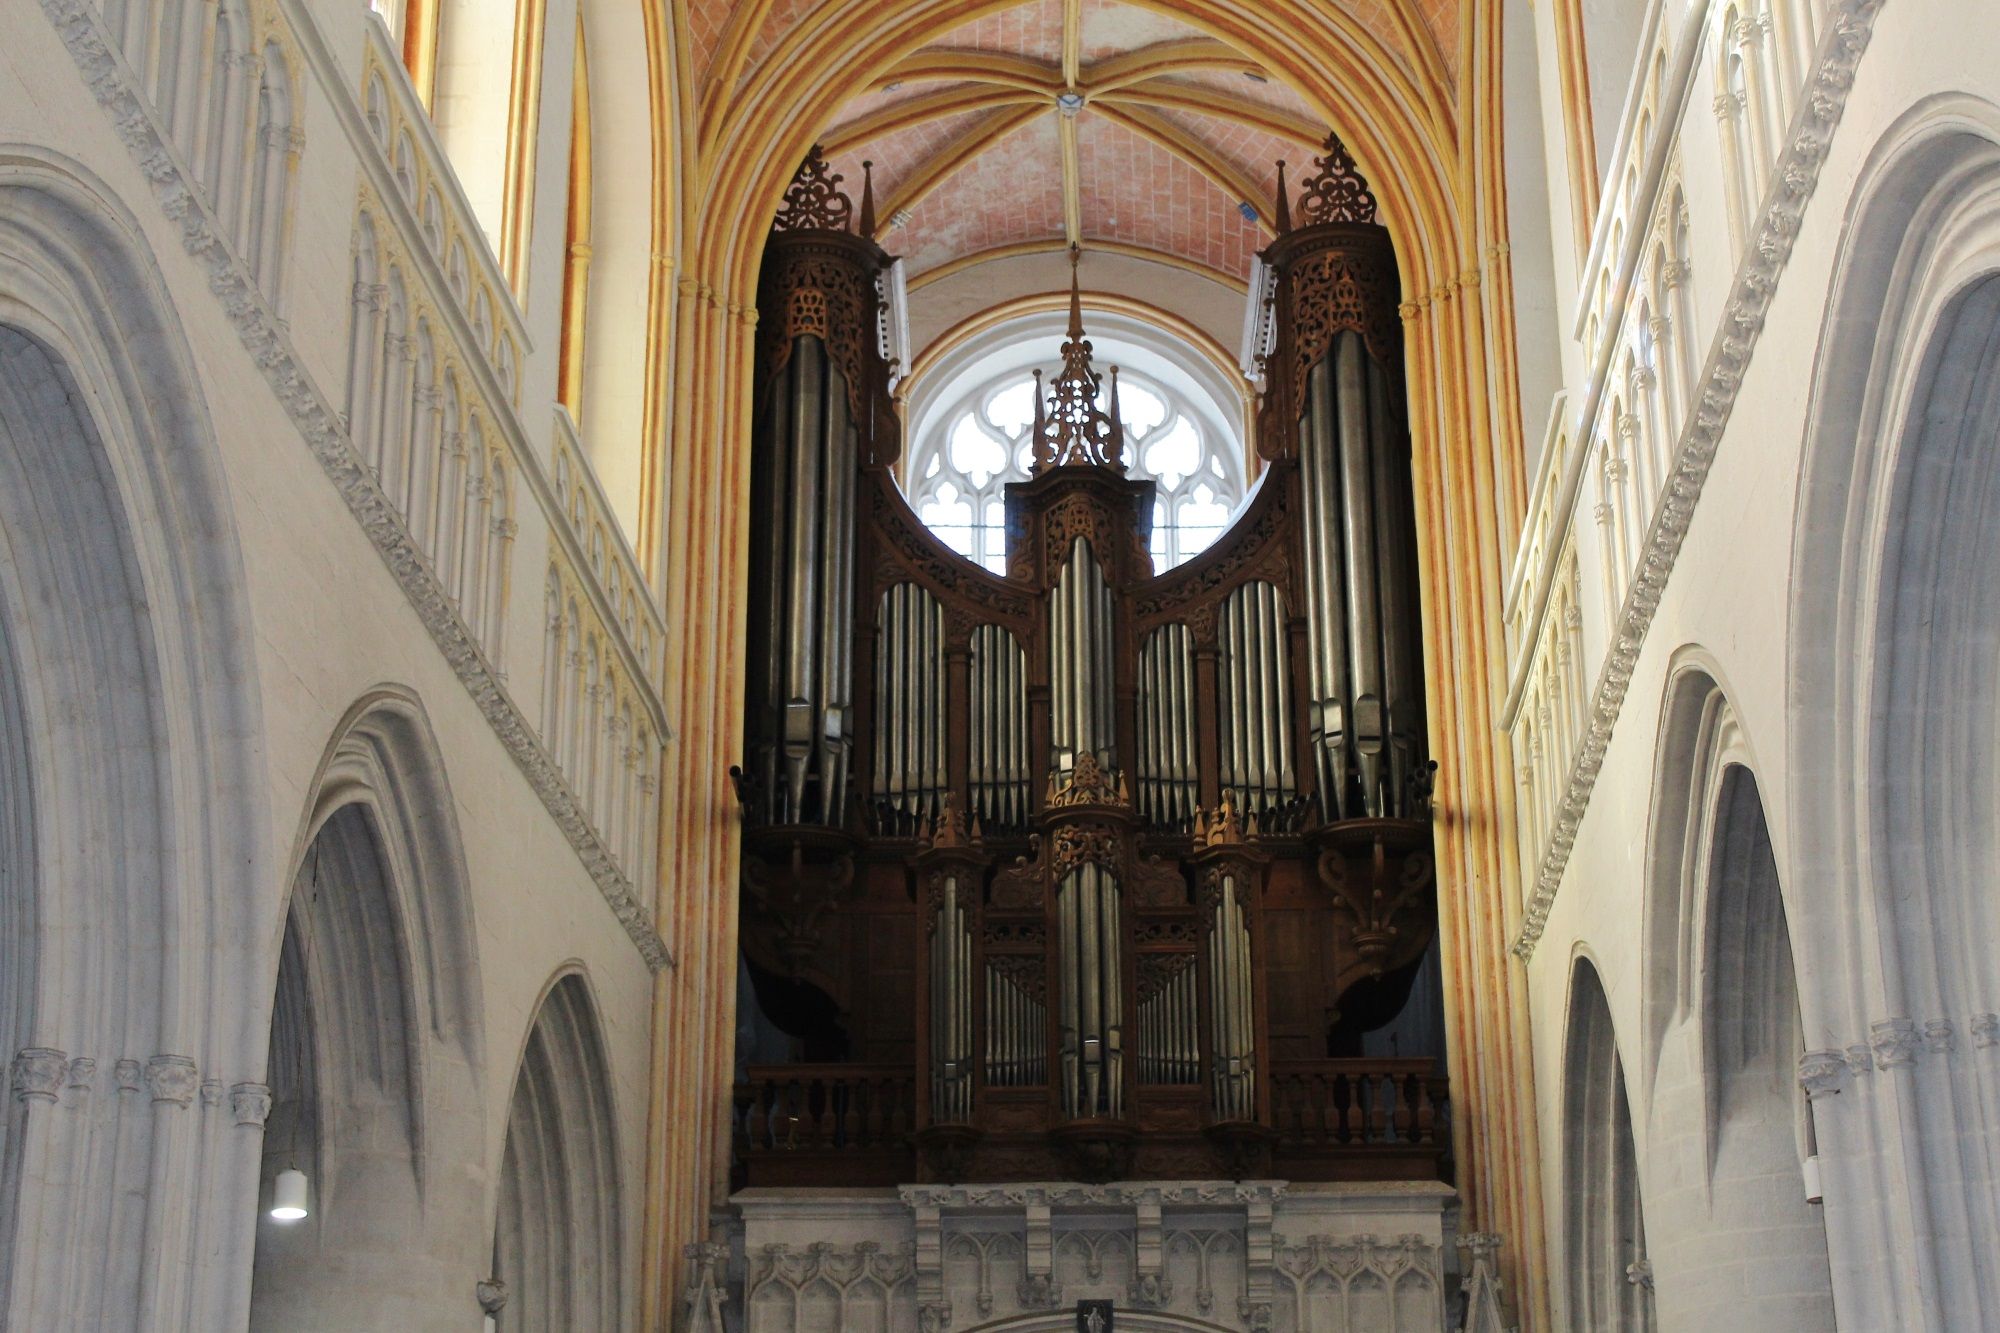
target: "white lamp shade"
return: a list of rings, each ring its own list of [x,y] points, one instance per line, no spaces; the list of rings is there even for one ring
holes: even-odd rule
[[[273,1219],[288,1222],[305,1218],[308,1214],[308,1183],[306,1174],[296,1168],[288,1168],[276,1177],[270,1215]]]

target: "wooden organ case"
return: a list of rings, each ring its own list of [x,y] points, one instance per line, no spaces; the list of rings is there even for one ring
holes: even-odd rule
[[[745,818],[741,940],[760,1011],[793,1039],[787,1062],[739,1064],[735,1152],[739,1183],[861,1186],[916,1181],[1282,1176],[1295,1179],[1434,1178],[1447,1167],[1449,1133],[1439,1049],[1397,1059],[1340,1057],[1328,1043],[1355,988],[1411,973],[1433,940],[1436,921],[1412,504],[1394,254],[1370,193],[1334,140],[1291,221],[1280,168],[1280,235],[1266,252],[1265,388],[1254,432],[1263,474],[1229,530],[1196,559],[1156,574],[1149,551],[1153,484],[1127,476],[1115,370],[1096,369],[1074,289],[1061,375],[1038,389],[1031,479],[1007,488],[1005,578],[963,559],[924,528],[896,482],[901,427],[890,395],[879,285],[890,258],[872,242],[872,190],[856,212],[816,150],[800,170],[769,242],[760,299],[745,760],[735,774]]]

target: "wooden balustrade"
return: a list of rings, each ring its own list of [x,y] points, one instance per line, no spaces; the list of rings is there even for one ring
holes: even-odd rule
[[[735,1144],[738,1163],[748,1185],[833,1185],[852,1187],[906,1183],[916,1178],[911,1136],[915,1126],[915,1071],[907,1066],[850,1064],[793,1064],[751,1067],[735,1091]]]
[[[915,1124],[916,1086],[913,1069],[898,1065],[796,1064],[751,1067],[735,1092],[735,1152],[741,1184],[861,1187],[912,1182],[917,1168],[911,1138]],[[1431,1058],[1286,1061],[1272,1063],[1268,1103],[1274,1135],[1272,1171],[1285,1179],[1370,1181],[1435,1179],[1443,1175],[1451,1148],[1447,1083]]]
[[[1272,1062],[1269,1103],[1275,1135],[1274,1172],[1283,1178],[1312,1180],[1436,1179],[1449,1152],[1449,1107],[1446,1082],[1431,1058],[1340,1059]]]

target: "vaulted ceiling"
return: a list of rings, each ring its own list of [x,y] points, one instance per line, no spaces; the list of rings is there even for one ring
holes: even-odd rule
[[[966,24],[900,61],[845,107],[820,141],[857,196],[865,160],[873,164],[881,243],[906,259],[913,278],[1073,243],[1164,260],[1235,284],[1248,274],[1251,256],[1269,240],[1277,160],[1290,161],[1297,179],[1327,131],[1305,103],[1241,53],[1173,17],[1170,5],[1144,6],[1112,0],[1032,0]],[[719,105],[771,55],[788,31],[825,0],[688,0],[692,62],[705,106]],[[1333,0],[1381,52],[1441,95],[1452,86],[1457,52],[1458,0]]]

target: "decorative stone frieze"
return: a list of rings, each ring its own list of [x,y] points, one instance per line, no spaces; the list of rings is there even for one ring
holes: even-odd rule
[[[748,1273],[733,1294],[745,1333],[795,1333],[807,1327],[839,1327],[852,1333],[884,1333],[895,1326],[977,1333],[1068,1310],[1079,1301],[1110,1301],[1121,1311],[1212,1326],[1288,1333],[1433,1332],[1444,1323],[1444,1213],[1452,1192],[1432,1183],[1348,1187],[1196,1180],[1187,1181],[904,1186],[891,1205],[877,1192],[842,1200],[825,1191],[749,1190],[735,1197]],[[1334,1303],[1305,1298],[1328,1290],[1397,1292],[1390,1323],[1351,1324]],[[1497,1242],[1487,1252],[1489,1285]],[[817,1304],[801,1304],[810,1289]]]

